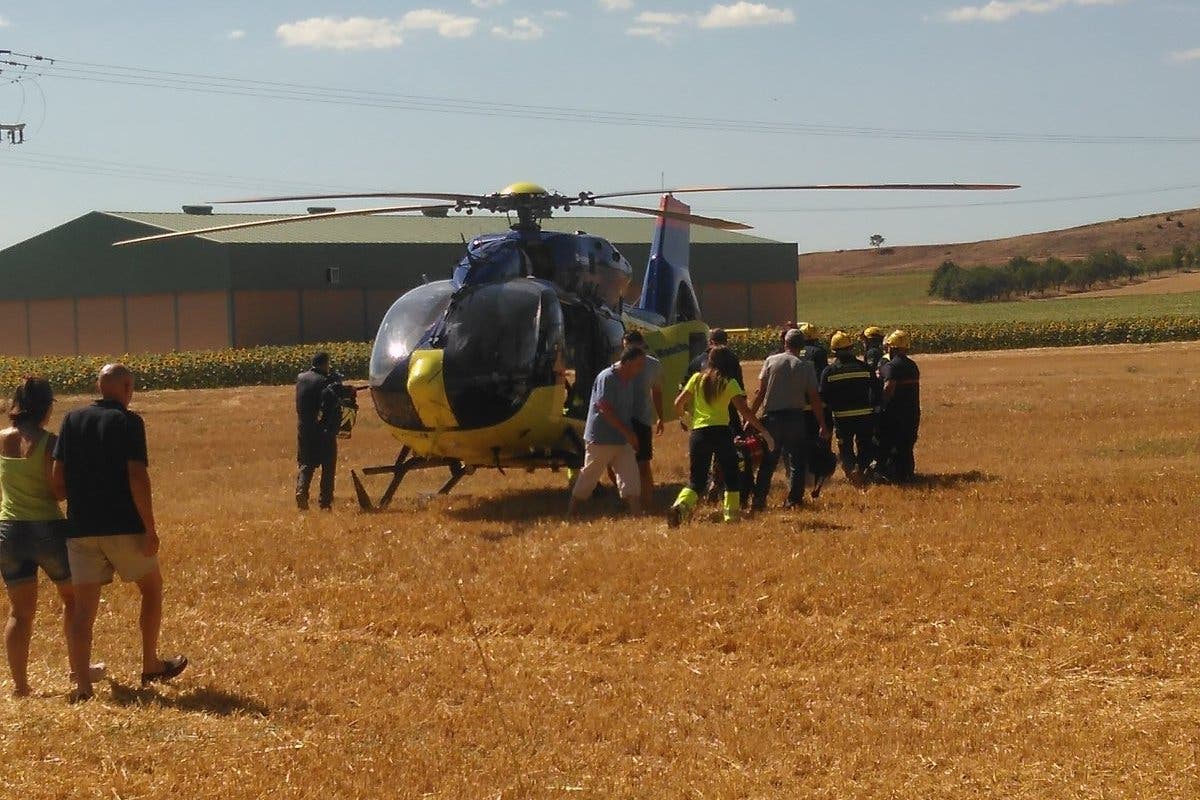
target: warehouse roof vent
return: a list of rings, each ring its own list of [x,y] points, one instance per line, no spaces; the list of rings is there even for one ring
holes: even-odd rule
[[[336,211],[336,207],[317,206],[307,208],[307,213],[311,215],[316,214],[332,213]]]
[[[183,213],[190,215],[211,215],[213,212],[213,206],[209,205],[184,205],[182,208]]]

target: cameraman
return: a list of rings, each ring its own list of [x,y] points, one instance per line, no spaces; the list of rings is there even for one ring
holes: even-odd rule
[[[316,468],[321,467],[321,474],[318,503],[322,510],[331,510],[337,457],[337,437],[341,422],[341,401],[344,396],[352,396],[357,389],[343,385],[341,374],[332,370],[329,353],[322,351],[313,356],[310,369],[298,374],[296,386],[296,407],[298,419],[298,446],[297,459],[299,467],[296,482],[296,503],[300,510],[308,510],[310,487]]]

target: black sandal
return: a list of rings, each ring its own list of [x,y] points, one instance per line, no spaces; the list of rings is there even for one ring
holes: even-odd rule
[[[94,695],[91,691],[84,693],[77,689],[71,691],[68,696],[68,703],[73,705],[91,700]]]
[[[157,672],[148,673],[144,672],[141,675],[141,684],[144,686],[154,682],[160,682],[167,681],[177,676],[182,673],[189,663],[187,657],[182,654],[173,658],[163,660],[163,669]]]

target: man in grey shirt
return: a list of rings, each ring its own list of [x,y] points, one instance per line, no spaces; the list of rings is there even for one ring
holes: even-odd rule
[[[637,444],[637,438],[631,426],[635,404],[635,382],[644,365],[645,352],[631,346],[623,351],[617,363],[600,372],[593,386],[584,434],[585,459],[572,489],[566,515],[572,516],[578,502],[589,499],[597,483],[608,467],[613,468],[621,497],[627,500],[634,515],[641,513],[640,484],[634,449]]]
[[[763,422],[775,441],[775,448],[765,451],[756,482],[752,506],[756,511],[765,509],[772,478],[782,453],[787,452],[791,466],[788,497],[784,508],[802,506],[806,471],[808,433],[805,420],[805,406],[809,405],[819,425],[821,438],[829,438],[824,412],[818,390],[818,380],[812,362],[800,356],[804,348],[804,334],[797,330],[789,330],[785,337],[785,352],[769,356],[764,363],[759,378],[759,384],[751,404],[751,411],[756,414],[763,408]]]

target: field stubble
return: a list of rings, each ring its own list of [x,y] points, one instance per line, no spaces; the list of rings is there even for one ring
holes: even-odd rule
[[[1196,477],[1200,463],[1200,378],[1180,366],[1197,363],[1199,344],[921,357],[925,401],[917,488],[857,491],[837,480],[814,508],[795,515],[776,510],[732,528],[705,520],[671,533],[656,519],[629,521],[599,498],[573,526],[561,523],[565,478],[547,473],[471,476],[450,499],[427,496],[443,476],[419,476],[384,514],[361,515],[351,506],[348,467],[391,462],[393,443],[369,411],[343,452],[337,513],[298,515],[291,507],[293,420],[290,388],[147,393],[134,399],[147,421],[168,587],[164,648],[188,652],[194,664],[173,688],[134,689],[136,597],[127,585],[108,589],[97,628],[97,657],[107,658],[115,682],[82,707],[65,705],[65,659],[48,590],[43,595],[31,669],[39,697],[0,701],[0,757],[9,767],[3,792],[11,797],[377,797],[1196,797],[1200,715]],[[659,441],[659,476],[675,487],[685,474],[684,435],[674,429]]]

